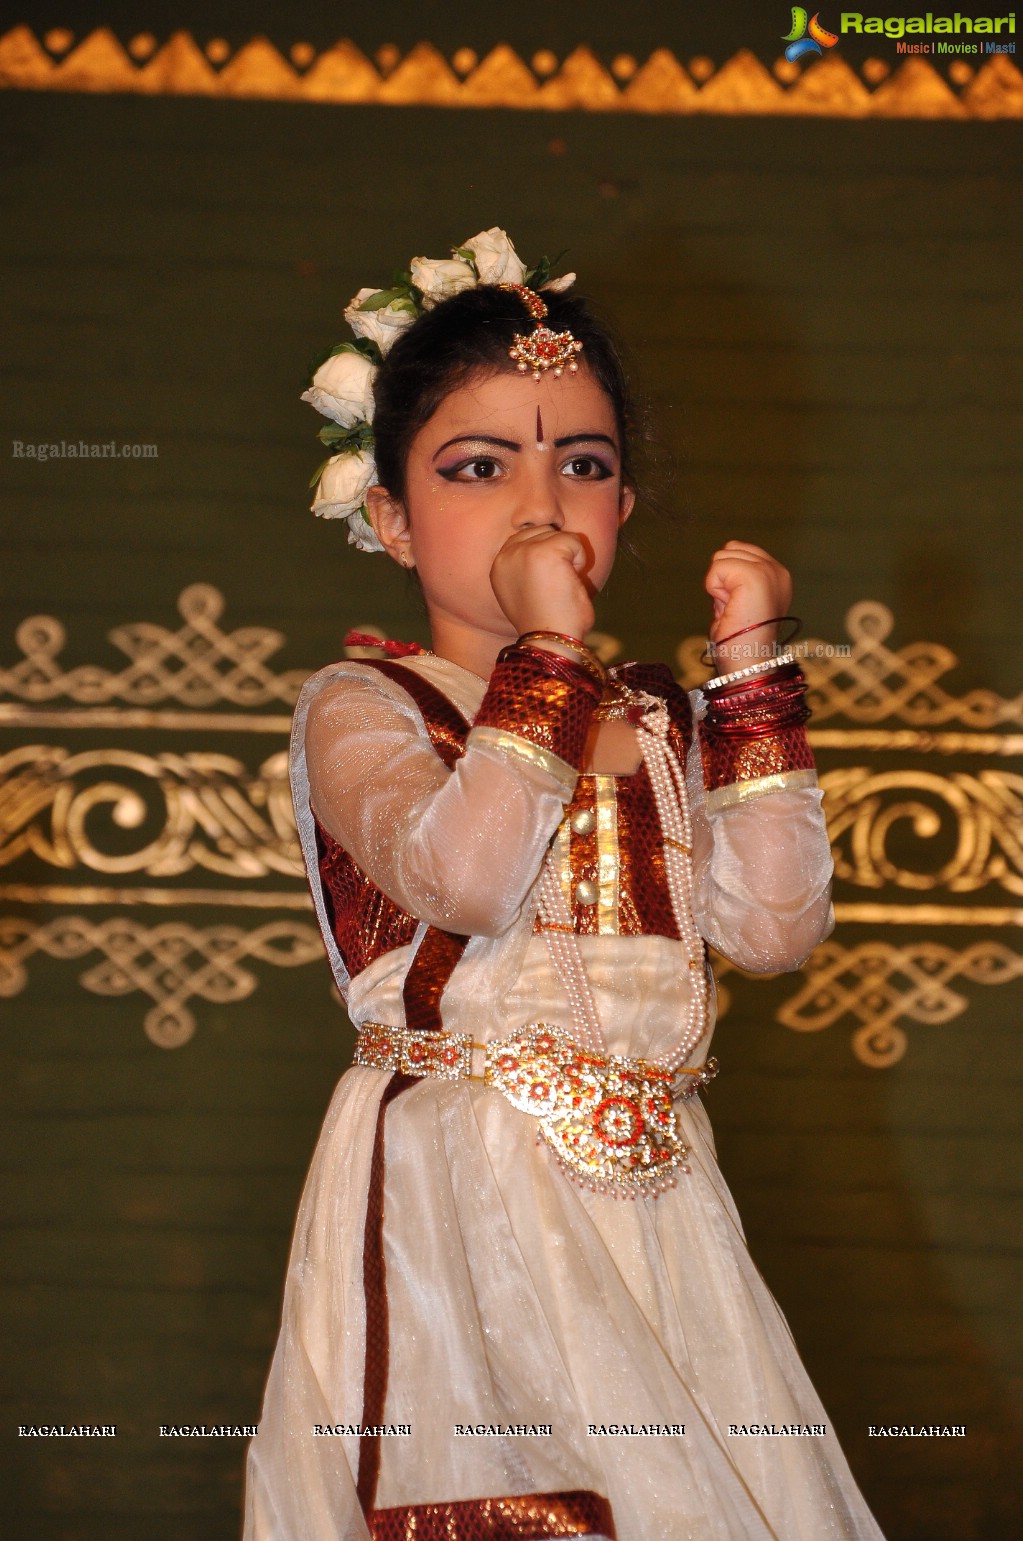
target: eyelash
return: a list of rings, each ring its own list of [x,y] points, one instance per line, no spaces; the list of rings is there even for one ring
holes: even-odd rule
[[[439,469],[438,474],[448,481],[489,481],[498,480],[496,476],[472,477],[464,477],[460,474],[472,467],[485,465],[501,467],[501,462],[494,457],[489,456],[473,455],[451,467]],[[577,455],[569,457],[564,466],[585,463],[595,468],[598,474],[575,476],[568,478],[598,482],[609,479],[615,473],[599,458],[593,454]]]

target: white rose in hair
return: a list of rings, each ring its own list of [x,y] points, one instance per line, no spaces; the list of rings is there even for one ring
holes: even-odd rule
[[[464,289],[475,287],[477,283],[472,267],[463,259],[429,259],[416,257],[410,263],[412,282],[424,294],[424,305],[428,308]]]
[[[301,399],[308,402],[319,412],[345,427],[351,427],[360,421],[372,421],[374,402],[372,386],[377,367],[361,354],[346,350],[331,356],[317,369],[309,389],[302,393]]]
[[[368,338],[377,344],[382,355],[386,355],[390,348],[401,332],[414,323],[416,316],[409,311],[389,305],[380,309],[365,311],[360,308],[364,301],[382,292],[379,288],[361,288],[345,310],[343,317],[358,338]]]
[[[481,284],[513,283],[522,285],[526,270],[506,233],[498,227],[493,227],[464,242],[461,249],[472,251]]]
[[[366,492],[375,480],[376,470],[373,455],[362,450],[335,455],[326,463],[317,485],[311,510],[319,517],[330,519],[346,518],[363,507]]]
[[[550,280],[540,286],[540,292],[552,292],[557,293],[565,291],[575,283],[577,274],[569,273]]]

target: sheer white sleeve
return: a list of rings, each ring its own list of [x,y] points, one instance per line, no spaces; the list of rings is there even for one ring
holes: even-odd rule
[[[822,807],[823,791],[816,785],[786,787],[708,813],[699,745],[694,741],[687,768],[694,841],[694,910],[698,927],[709,944],[739,966],[752,972],[781,972],[798,968],[834,926],[830,897],[833,865]]]
[[[311,806],[318,819],[378,887],[405,910],[432,925],[462,935],[500,936],[515,921],[537,878],[549,842],[572,795],[575,772],[551,756],[530,756],[529,747],[485,730],[470,734],[464,755],[449,770],[432,747],[416,706],[397,684],[354,666],[320,691],[309,708],[305,739]]]

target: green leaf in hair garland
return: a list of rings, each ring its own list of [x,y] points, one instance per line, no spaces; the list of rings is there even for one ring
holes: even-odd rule
[[[360,311],[371,312],[390,307],[418,316],[419,312],[409,292],[409,286],[402,286],[380,291],[364,300],[358,307]]]
[[[308,490],[313,490],[317,485],[325,469],[329,463],[329,459],[334,457],[328,457],[319,464],[308,484]]]
[[[359,452],[372,450],[375,441],[371,424],[361,420],[350,426],[345,426],[333,421],[325,423],[319,430],[317,436],[323,444],[332,450],[332,454]]]
[[[368,337],[362,337],[352,340],[347,340],[335,346],[330,357],[346,351],[360,354],[368,359],[373,364],[379,366],[382,360],[382,354],[376,341]]]
[[[542,287],[550,278],[552,270],[567,254],[568,248],[561,251],[555,258],[551,259],[545,255],[540,258],[535,267],[526,273],[524,281],[525,286],[536,290]]]

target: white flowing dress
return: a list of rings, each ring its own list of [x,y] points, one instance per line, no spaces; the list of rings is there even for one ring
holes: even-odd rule
[[[381,1439],[378,1508],[518,1494],[591,1490],[610,1500],[618,1541],[872,1541],[882,1535],[860,1495],[781,1313],[749,1255],[736,1211],[716,1161],[707,1115],[696,1097],[677,1109],[691,1171],[663,1196],[620,1202],[570,1183],[536,1135],[536,1122],[483,1083],[421,1078],[387,1107],[383,1227],[390,1343],[384,1424],[409,1431]],[[449,771],[432,748],[416,705],[395,681],[354,661],[334,666],[307,681],[294,721],[292,775],[299,823],[329,955],[352,1022],[403,1023],[402,982],[426,923],[471,937],[443,995],[444,1025],[484,1043],[537,1020],[567,1023],[566,1004],[543,937],[533,932],[538,873],[573,792],[564,779],[480,736]],[[247,1472],[245,1541],[370,1541],[356,1492],[359,1434],[313,1432],[359,1426],[366,1347],[363,1241],[374,1136],[387,1071],[354,1066],[341,1079],[327,1114],[302,1197],[290,1256],[280,1332]],[[697,925],[708,943],[748,970],[795,969],[831,928],[830,856],[818,788],[804,783],[708,813],[696,751],[689,763]],[[689,979],[680,977],[680,943],[667,937],[602,933],[578,938],[609,1053],[656,1060],[676,1043]],[[318,888],[310,800],[318,818],[381,890],[422,921],[412,945],[390,950],[350,979],[326,923]],[[427,654],[407,661],[472,721],[487,687],[477,676]],[[549,1425],[549,1435],[456,1434],[455,1427],[496,1429]],[[827,1432],[760,1436],[730,1432],[753,1424]],[[709,1031],[689,1060],[699,1065],[709,1052]],[[612,1432],[683,1426],[684,1434]]]

